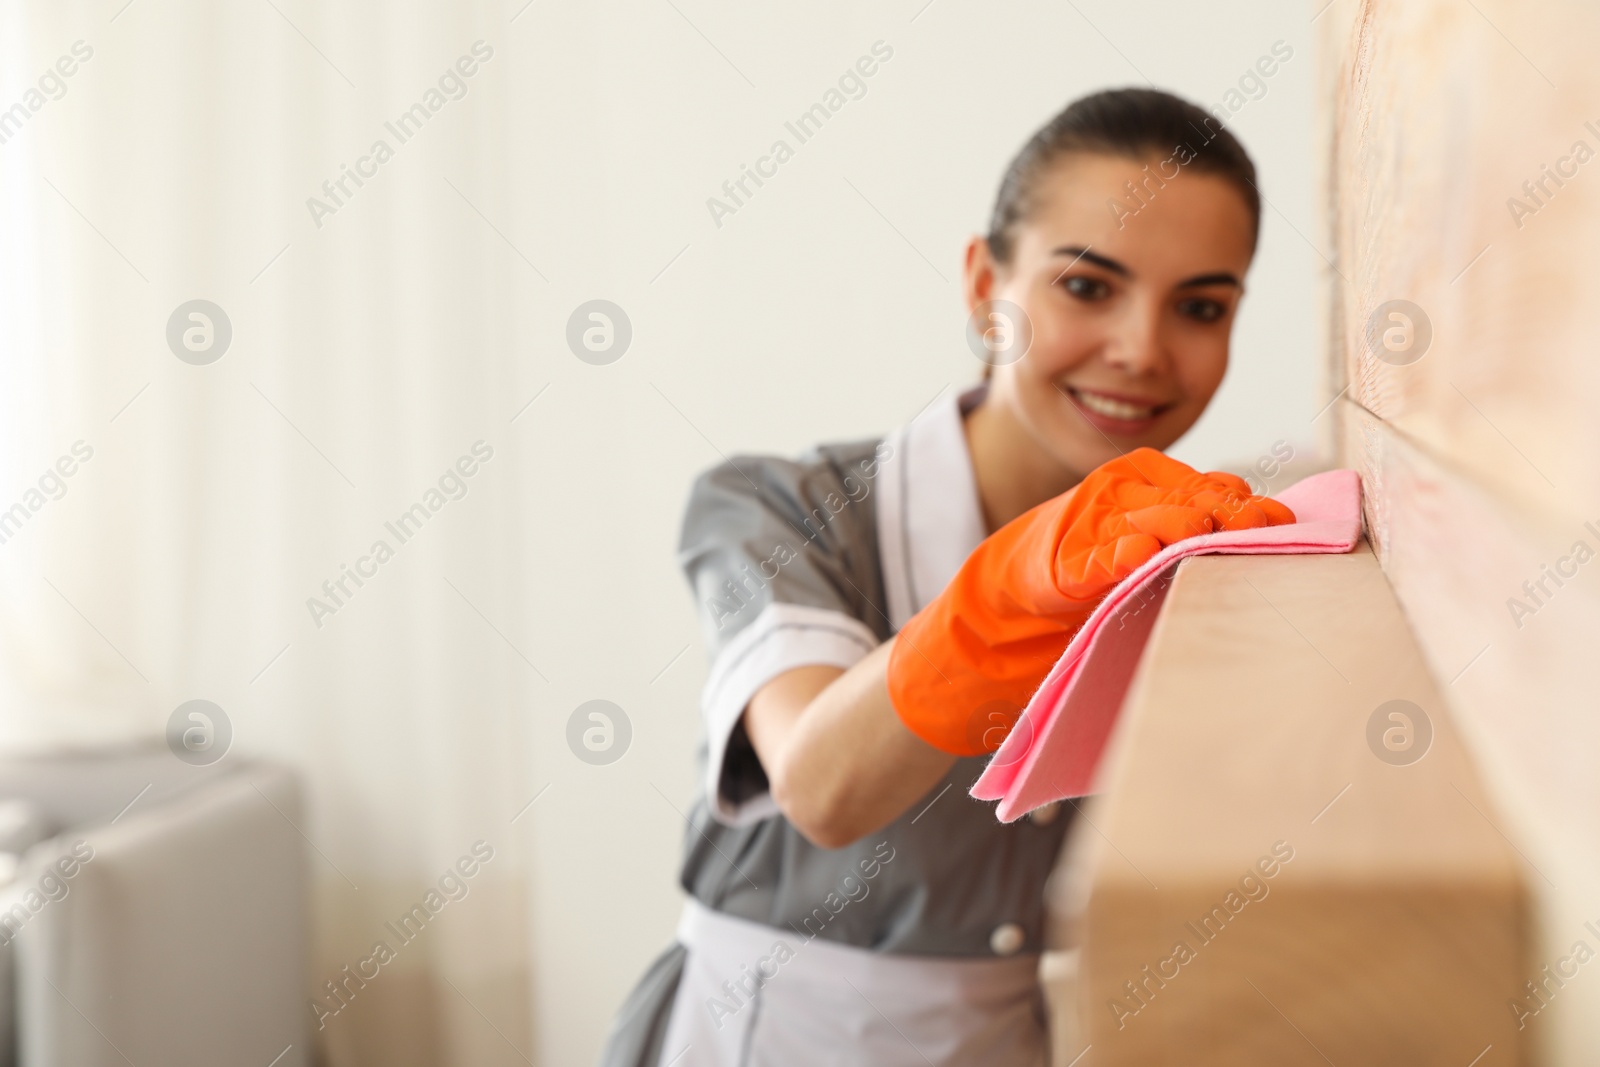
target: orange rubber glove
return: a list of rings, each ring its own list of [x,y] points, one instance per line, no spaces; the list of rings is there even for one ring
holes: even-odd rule
[[[1252,495],[1244,479],[1220,471],[1202,474],[1152,448],[1140,448],[1095,468],[1078,486],[1029,510],[993,533],[974,550],[945,590],[901,629],[886,672],[891,702],[908,728],[936,748],[962,757],[995,751],[1026,704],[1097,604],[1117,583],[1169,544],[1207,532],[1293,523],[1295,518],[1289,508],[1269,498]]]

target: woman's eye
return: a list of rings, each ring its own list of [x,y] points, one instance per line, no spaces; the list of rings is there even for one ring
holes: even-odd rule
[[[1085,276],[1075,276],[1065,280],[1063,286],[1071,295],[1084,300],[1097,300],[1105,298],[1110,292],[1110,286],[1102,280]]]
[[[1180,302],[1178,309],[1180,313],[1197,321],[1204,322],[1211,322],[1216,321],[1224,315],[1226,310],[1222,304],[1215,300],[1204,298],[1192,298]]]

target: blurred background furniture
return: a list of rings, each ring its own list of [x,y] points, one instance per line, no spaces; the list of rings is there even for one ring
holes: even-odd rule
[[[0,1060],[28,1067],[180,1067],[223,1064],[298,1067],[310,1062],[307,996],[307,879],[299,784],[290,770],[270,762],[227,760],[203,768],[181,762],[163,746],[0,761],[0,858],[0,875],[10,874],[0,898],[0,1028]]]

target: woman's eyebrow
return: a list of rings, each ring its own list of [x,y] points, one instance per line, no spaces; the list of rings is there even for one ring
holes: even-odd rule
[[[1132,278],[1133,274],[1129,268],[1115,259],[1094,252],[1087,246],[1068,245],[1053,249],[1053,255],[1073,257],[1068,269],[1080,261],[1086,261],[1123,277]],[[1220,285],[1228,285],[1242,289],[1242,283],[1237,276],[1229,272],[1214,272],[1193,277],[1179,283],[1175,288],[1181,289]]]
[[[1242,282],[1234,275],[1227,272],[1217,272],[1194,277],[1179,283],[1175,288],[1179,289],[1217,285],[1230,285],[1242,289]]]
[[[1074,257],[1073,264],[1080,260],[1085,260],[1104,269],[1125,277],[1132,277],[1132,273],[1126,266],[1115,260],[1091,251],[1088,246],[1060,246],[1053,251],[1053,255]]]

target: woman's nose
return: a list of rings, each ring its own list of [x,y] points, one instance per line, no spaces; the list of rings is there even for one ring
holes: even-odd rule
[[[1144,376],[1159,373],[1166,369],[1167,361],[1160,330],[1160,308],[1134,303],[1126,307],[1110,331],[1105,349],[1105,357],[1108,362],[1132,376]]]

